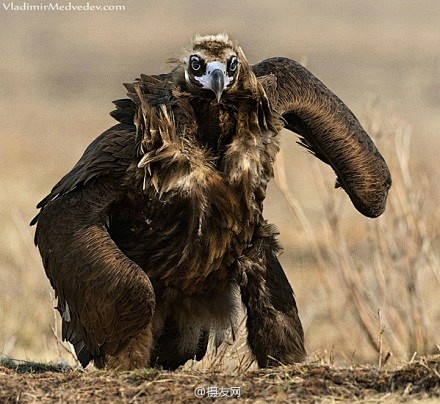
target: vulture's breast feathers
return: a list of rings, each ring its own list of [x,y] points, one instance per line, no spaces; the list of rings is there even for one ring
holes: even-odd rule
[[[222,51],[216,47],[218,55],[211,55],[196,46],[192,52],[199,48],[198,53],[183,58],[173,73],[166,77],[142,76],[132,84],[127,84],[128,94],[135,105],[136,147],[136,163],[131,168],[134,175],[128,176],[136,182],[128,188],[137,191],[131,193],[128,205],[126,200],[113,211],[113,237],[127,254],[146,268],[149,276],[183,289],[190,288],[200,291],[201,286],[195,281],[202,281],[208,277],[230,279],[229,266],[239,258],[245,248],[251,243],[255,227],[262,221],[262,206],[268,182],[273,175],[272,167],[278,148],[276,136],[281,127],[279,120],[271,111],[264,89],[251,70],[241,50],[232,47]],[[135,251],[129,252],[130,246],[136,246]]]

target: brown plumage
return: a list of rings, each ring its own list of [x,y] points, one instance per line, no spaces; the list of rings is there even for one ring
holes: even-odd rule
[[[42,210],[32,223],[38,222],[35,236],[47,274],[58,296],[58,308],[63,320],[63,338],[72,343],[83,366],[93,360],[98,367],[108,366],[126,369],[147,366],[161,366],[174,369],[189,359],[204,357],[209,335],[215,335],[219,344],[226,329],[236,326],[237,314],[242,302],[246,308],[249,345],[260,367],[302,361],[305,356],[303,333],[292,289],[277,259],[279,249],[275,228],[264,220],[262,213],[267,184],[273,176],[273,164],[278,148],[278,134],[283,127],[298,133],[304,146],[335,170],[338,185],[346,191],[356,208],[366,216],[377,217],[383,212],[391,179],[384,159],[350,110],[310,72],[295,62],[285,58],[269,59],[253,66],[249,65],[240,47],[222,35],[197,37],[170,74],[142,77],[127,86],[129,99],[117,100],[112,115],[119,123],[97,138],[74,167],[37,206]]]

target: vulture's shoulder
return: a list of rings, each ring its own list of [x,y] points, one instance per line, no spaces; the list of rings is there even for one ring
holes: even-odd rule
[[[291,112],[298,103],[302,103],[315,93],[330,98],[338,104],[342,102],[316,77],[308,70],[299,63],[289,58],[283,57],[272,57],[252,66],[252,70],[263,86],[272,105],[281,115]]]
[[[145,104],[147,104],[151,107],[156,107],[162,104],[170,105],[172,103],[173,95],[173,90],[175,87],[175,83],[172,74],[150,75],[141,74],[140,77],[131,83],[124,83],[124,85],[128,91],[127,95],[132,102],[130,111],[141,107]]]
[[[172,74],[148,75],[142,75],[132,83],[123,83],[128,92],[127,94],[129,98],[125,99],[120,99],[113,102],[117,108],[109,114],[119,122],[124,124],[133,125],[136,112],[143,102],[153,107],[162,104],[169,104],[172,96],[172,89],[174,85]]]
[[[136,112],[143,103],[148,103],[151,107],[171,103],[173,78],[171,74],[151,75],[153,76],[142,75],[132,83],[124,84],[128,91],[128,98],[114,101],[116,109],[109,114],[120,123],[108,130],[95,139],[87,148],[82,156],[70,172],[65,175],[53,188],[49,194],[38,203],[37,208],[43,210],[54,200],[63,195],[85,186],[92,180],[100,177],[103,181],[104,175],[108,180],[115,181],[122,180],[136,157],[136,128],[134,123]],[[38,220],[38,215],[32,220],[31,224],[35,224]]]

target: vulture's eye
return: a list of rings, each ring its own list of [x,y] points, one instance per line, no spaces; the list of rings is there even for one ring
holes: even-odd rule
[[[197,71],[200,70],[201,66],[201,62],[200,57],[192,55],[190,59],[190,64],[191,68],[193,71]]]
[[[230,59],[229,66],[229,71],[231,72],[235,72],[237,68],[238,64],[238,62],[236,56],[234,56]]]

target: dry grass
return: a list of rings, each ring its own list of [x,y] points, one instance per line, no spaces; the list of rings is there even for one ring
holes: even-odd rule
[[[437,356],[410,362],[394,370],[382,370],[368,366],[356,366],[345,368],[319,363],[312,363],[272,369],[235,373],[228,373],[207,371],[203,372],[185,369],[172,372],[159,371],[154,369],[144,369],[132,372],[100,371],[85,372],[48,364],[4,362],[0,364],[0,401],[5,403],[14,402],[26,403],[43,402],[116,402],[127,403],[150,402],[195,402],[195,388],[200,387],[205,389],[203,402],[208,402],[214,399],[205,397],[209,387],[225,388],[240,387],[240,398],[234,398],[238,402],[258,403],[275,402],[326,402],[331,403],[343,401],[358,402],[412,402],[429,399],[434,400],[440,398],[440,358]]]
[[[370,384],[369,393],[391,394],[392,368],[421,378],[417,398],[423,397],[424,382],[431,380],[423,371],[425,365],[438,371],[437,362],[413,361],[414,367],[398,367],[404,361],[439,352],[440,298],[440,240],[438,158],[440,147],[440,103],[438,78],[440,62],[440,6],[436,0],[414,2],[403,0],[360,2],[341,0],[336,8],[326,0],[307,2],[250,2],[223,1],[216,11],[209,2],[197,0],[144,5],[133,1],[125,14],[14,14],[1,12],[0,112],[0,356],[25,360],[54,361],[76,366],[68,346],[58,342],[59,327],[49,286],[28,223],[35,213],[35,204],[76,161],[90,141],[113,123],[107,114],[112,100],[124,96],[123,83],[143,72],[159,72],[169,68],[162,62],[176,53],[196,31],[202,33],[226,30],[241,42],[251,62],[279,54],[307,61],[307,66],[348,104],[377,143],[389,164],[394,178],[387,210],[381,218],[372,221],[356,213],[342,190],[333,190],[334,174],[294,144],[292,134],[282,134],[282,153],[277,163],[277,179],[270,187],[264,214],[279,227],[285,251],[280,259],[294,288],[305,331],[309,360],[320,362],[285,370],[251,373],[235,377],[251,399],[277,391],[282,401],[335,391],[335,400],[349,397],[350,385],[362,386],[349,369],[381,375],[387,388],[381,393]],[[0,401],[15,388],[22,400],[67,398],[62,386],[85,386],[82,394],[90,399],[89,378],[98,384],[97,400],[107,385],[110,397],[146,397],[152,381],[132,381],[129,375],[71,372],[60,374],[24,375],[24,384],[15,371],[2,369],[0,377]],[[213,351],[199,364],[190,363],[173,379],[168,373],[159,373],[151,390],[175,400],[179,393],[192,398],[192,390],[178,383],[194,378],[207,383],[211,377],[217,384],[242,370],[257,371],[247,352],[244,333],[238,340]],[[264,388],[253,384],[270,378]],[[356,367],[366,363],[377,368]],[[367,393],[356,396],[362,402]]]

